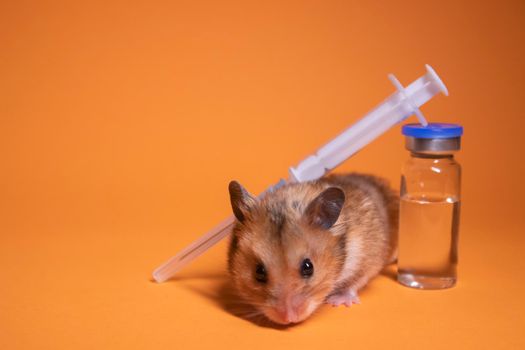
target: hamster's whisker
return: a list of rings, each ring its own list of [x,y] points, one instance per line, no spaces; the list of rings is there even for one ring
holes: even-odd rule
[[[332,227],[335,227],[343,225],[348,223],[354,221],[354,219],[350,219],[343,221],[339,221],[335,223]]]
[[[307,297],[310,297],[316,294],[321,290],[325,288],[325,285],[328,279],[329,278],[325,277],[311,289],[307,292]]]

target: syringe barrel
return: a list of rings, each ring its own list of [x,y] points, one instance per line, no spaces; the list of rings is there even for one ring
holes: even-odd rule
[[[234,216],[232,215],[216,226],[206,234],[195,241],[166,262],[155,270],[152,275],[155,281],[159,283],[163,282],[172,277],[175,273],[206,251],[211,247],[226,237],[232,230],[235,220]]]
[[[231,215],[202,236],[185,248],[176,255],[157,268],[152,275],[154,280],[159,283],[166,281],[181,269],[230,234],[233,228],[235,221],[235,217]],[[263,196],[265,192],[274,190],[294,180],[287,181],[283,179],[271,186],[258,197]]]

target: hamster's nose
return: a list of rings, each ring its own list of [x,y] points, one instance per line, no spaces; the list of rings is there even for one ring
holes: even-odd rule
[[[305,302],[304,298],[297,296],[293,297],[287,298],[276,308],[276,312],[281,320],[286,324],[292,323],[296,323],[302,321],[302,315],[305,309]]]
[[[297,311],[292,308],[288,308],[282,309],[280,308],[276,310],[280,318],[283,322],[284,324],[295,323],[299,321],[299,317],[298,316]]]

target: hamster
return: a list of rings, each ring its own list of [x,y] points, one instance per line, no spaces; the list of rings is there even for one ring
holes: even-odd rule
[[[398,195],[389,187],[386,181],[375,176],[352,173],[331,175],[314,181],[302,183],[290,183],[255,198],[235,180],[229,184],[231,205],[236,219],[228,251],[228,268],[234,292],[245,302],[253,307],[256,315],[263,315],[268,319],[280,325],[287,325],[301,322],[307,318],[323,303],[348,306],[359,302],[358,291],[363,287],[387,265],[396,259],[399,200]]]

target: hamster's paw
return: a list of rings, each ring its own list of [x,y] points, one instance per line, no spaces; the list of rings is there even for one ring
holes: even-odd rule
[[[360,300],[358,296],[357,292],[351,289],[346,289],[340,293],[331,295],[327,298],[326,303],[330,304],[335,307],[335,306],[344,305],[348,307],[352,305],[353,304],[360,304]]]

